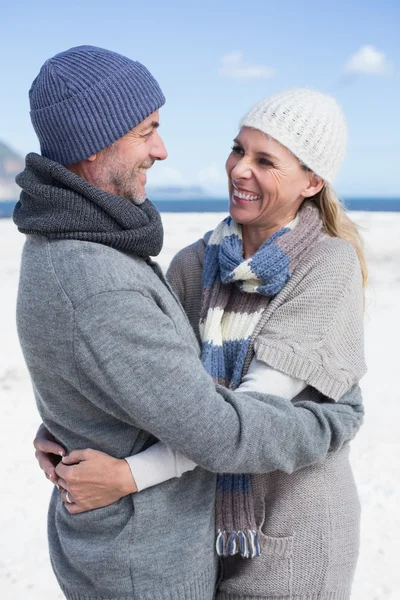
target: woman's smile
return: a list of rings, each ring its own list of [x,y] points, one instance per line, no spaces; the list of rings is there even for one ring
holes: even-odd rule
[[[232,201],[242,206],[247,204],[247,203],[256,201],[261,200],[262,196],[255,193],[249,190],[237,187],[233,182],[232,184]]]

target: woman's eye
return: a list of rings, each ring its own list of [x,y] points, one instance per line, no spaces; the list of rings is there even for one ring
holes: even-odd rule
[[[259,164],[262,166],[267,166],[269,167],[274,165],[269,161],[270,160],[264,158],[260,158],[259,160]]]
[[[243,149],[239,146],[235,146],[234,144],[231,149],[232,153],[239,154],[237,155],[242,155],[243,153]]]

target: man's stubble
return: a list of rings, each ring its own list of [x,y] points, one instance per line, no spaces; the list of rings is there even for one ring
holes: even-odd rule
[[[100,160],[98,164],[98,170],[95,177],[98,181],[97,186],[104,190],[127,199],[138,205],[142,204],[146,199],[146,194],[142,186],[138,180],[138,168],[133,168],[121,158],[117,145],[114,143],[102,151],[99,155]],[[150,167],[151,165],[144,164],[140,166]]]

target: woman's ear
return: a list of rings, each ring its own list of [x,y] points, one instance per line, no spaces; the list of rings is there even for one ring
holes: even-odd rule
[[[318,193],[322,189],[325,184],[324,180],[320,177],[314,173],[310,173],[310,176],[308,186],[304,190],[302,194],[303,197],[306,198],[312,197]]]

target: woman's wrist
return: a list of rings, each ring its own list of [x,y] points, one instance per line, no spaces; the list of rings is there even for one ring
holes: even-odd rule
[[[134,493],[138,492],[137,486],[129,465],[125,459],[118,459],[117,466],[115,474],[116,478],[116,485],[121,493],[121,497]]]

